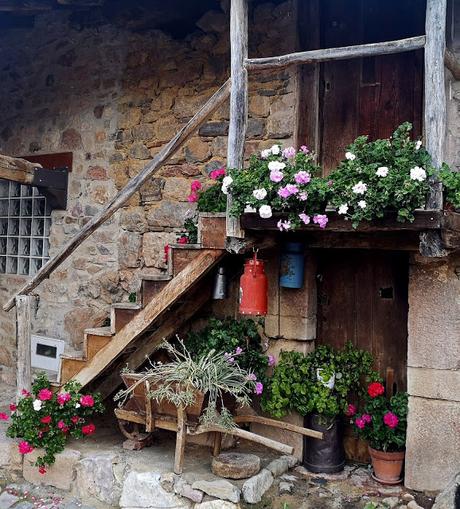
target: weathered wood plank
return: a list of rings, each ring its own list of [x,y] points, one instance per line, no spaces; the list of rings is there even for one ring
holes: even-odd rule
[[[24,159],[12,157],[0,154],[0,178],[17,182],[23,184],[30,185],[33,183],[35,168],[40,167],[42,165],[30,162]]]
[[[343,60],[355,58],[392,54],[420,49],[424,47],[425,43],[425,36],[416,36],[416,37],[384,42],[324,49],[299,52],[274,57],[254,58],[246,60],[246,69],[255,71],[278,68],[284,68],[293,65],[306,64],[336,60]]]
[[[324,232],[370,232],[393,231],[419,231],[440,229],[443,223],[444,211],[436,210],[420,210],[415,212],[415,219],[412,223],[408,222],[397,222],[395,213],[388,213],[384,218],[368,222],[366,221],[361,222],[357,229],[353,229],[351,222],[343,219],[343,217],[334,212],[328,213],[329,221]],[[244,214],[241,218],[241,222],[244,228],[248,230],[268,230],[277,231],[277,223],[280,218],[279,216],[275,216],[269,219],[262,219],[256,214]],[[311,231],[321,233],[317,225],[307,225],[299,228],[299,231],[303,231],[307,232]]]
[[[304,436],[308,436],[322,440],[323,438],[323,433],[307,428],[294,425],[283,421],[279,421],[261,416],[257,415],[239,415],[234,417],[234,422],[238,424],[239,423],[257,423],[277,428],[294,432],[300,434]]]
[[[21,396],[21,391],[25,390],[30,392],[31,388],[31,310],[33,297],[29,295],[25,296],[21,295],[16,297],[16,312],[17,318],[16,322],[17,332],[17,370],[16,374],[17,386],[17,401]]]
[[[132,195],[175,154],[193,133],[205,122],[207,118],[223,104],[230,94],[230,80],[228,80],[206,103],[195,115],[161,150],[134,178],[130,179],[129,183],[96,215],[52,258],[43,266],[29,282],[18,291],[17,295],[29,293],[45,279],[87,238],[95,231],[129,200]],[[15,301],[13,296],[3,307],[6,312],[15,306]]]
[[[434,166],[439,168],[443,161],[444,149],[446,133],[447,111],[445,87],[445,72],[444,61],[446,46],[446,36],[445,32],[447,9],[447,0],[427,0],[425,25],[426,39],[424,58],[425,62],[424,111],[425,146],[431,155]],[[423,232],[420,237],[420,252],[423,256],[434,257],[446,256],[447,252],[442,246],[441,235],[437,232]],[[430,190],[427,202],[427,209],[442,209],[443,203],[442,184],[434,174],[430,179]]]
[[[227,168],[242,168],[244,160],[244,148],[247,125],[248,111],[248,74],[244,64],[248,54],[248,9],[247,0],[231,0],[230,25],[231,71],[230,120],[229,126],[227,160]],[[244,234],[240,226],[238,217],[233,217],[229,213],[232,203],[231,193],[229,194],[227,204],[227,211],[226,226],[227,236],[242,238]]]
[[[456,81],[460,81],[460,61],[459,61],[454,53],[448,49],[446,49],[445,51],[444,62],[446,68],[451,72],[453,77]]]
[[[78,382],[84,387],[89,383],[102,371],[108,366],[137,338],[164,312],[207,273],[221,258],[225,252],[219,250],[203,250],[201,254],[196,258],[182,271],[137,315],[122,329],[114,336],[108,345],[97,353],[74,378]]]
[[[177,408],[177,421],[176,442],[174,464],[174,473],[178,475],[182,475],[183,468],[185,448],[186,438],[186,416],[185,412],[184,407],[180,405]]]

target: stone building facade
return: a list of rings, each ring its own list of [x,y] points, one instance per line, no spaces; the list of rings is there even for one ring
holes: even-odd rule
[[[51,11],[35,16],[35,28],[7,30],[0,32],[0,66],[3,86],[0,101],[0,152],[18,156],[72,151],[73,165],[69,176],[68,209],[53,211],[50,236],[51,256],[63,245],[141,169],[228,77],[228,2],[224,1],[196,20],[192,31],[181,37],[159,29],[138,31],[91,17],[77,23],[69,10]],[[174,242],[193,206],[187,200],[192,179],[207,181],[208,172],[225,164],[228,126],[228,108],[226,104],[118,213],[82,245],[37,291],[40,298],[33,323],[35,333],[66,340],[68,350],[80,350],[84,328],[103,324],[111,303],[126,301],[139,285],[139,272],[161,273],[165,269],[164,245]],[[413,489],[440,490],[460,467],[460,259],[457,254],[441,260],[429,260],[411,254],[409,292],[408,355],[408,384],[410,407],[405,484]],[[246,147],[247,154],[276,143],[295,144],[298,96],[298,78],[295,70],[251,76],[249,106],[250,119]],[[316,331],[316,272],[313,253],[308,257],[304,289],[295,293],[277,288],[277,251],[268,256],[271,303],[266,322],[266,332],[271,353],[277,354],[281,349],[295,349],[306,352],[313,348]],[[250,26],[250,52],[254,57],[288,53],[296,48],[295,1],[259,3],[252,12]],[[13,384],[15,379],[15,314],[0,311],[0,380]],[[457,167],[460,163],[459,110],[460,85],[449,78],[447,162]],[[24,276],[0,274],[0,299],[3,304],[26,280]],[[294,442],[298,455],[302,445],[297,437]],[[301,423],[299,416],[292,416],[293,422]],[[454,46],[456,53],[460,57],[460,46]],[[235,310],[236,296],[229,310]]]
[[[159,151],[228,77],[229,51],[228,2],[198,18],[189,34],[179,38],[158,29],[137,32],[96,19],[77,25],[70,11],[53,11],[36,16],[34,29],[12,29],[1,34],[2,97],[0,101],[0,152],[20,156],[65,152],[73,152],[73,166],[69,178],[67,211],[53,210],[50,237],[50,256],[64,244]],[[66,340],[70,349],[79,349],[83,340],[83,328],[103,324],[111,303],[128,299],[129,294],[138,288],[138,271],[160,272],[165,268],[164,245],[175,241],[186,217],[195,207],[187,201],[191,180],[198,179],[205,183],[209,172],[225,164],[228,126],[228,105],[224,105],[168,164],[131,199],[128,205],[94,234],[37,290],[40,298],[34,322],[34,332]],[[296,77],[294,71],[257,76],[251,82],[250,109],[247,154],[278,141],[291,143],[295,125],[295,99]],[[251,30],[251,53],[259,55],[293,51],[295,42],[294,17],[290,1],[261,4],[255,8]],[[9,382],[15,379],[15,314],[0,312],[0,354],[1,378]],[[26,281],[25,277],[2,274],[0,278],[0,301],[4,302]]]

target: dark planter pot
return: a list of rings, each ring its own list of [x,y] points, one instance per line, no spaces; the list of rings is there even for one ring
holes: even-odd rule
[[[320,440],[305,436],[304,441],[303,464],[308,470],[318,473],[334,473],[343,470],[345,463],[345,456],[343,444],[343,421],[338,417],[325,421],[325,418],[316,414],[310,414],[305,417],[303,426],[323,433],[323,440]]]

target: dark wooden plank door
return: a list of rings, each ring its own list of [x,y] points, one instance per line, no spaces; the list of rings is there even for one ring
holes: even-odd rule
[[[388,367],[394,369],[395,388],[406,390],[407,354],[408,275],[408,255],[404,253],[367,250],[325,250],[319,255],[318,284],[318,307],[317,342],[340,348],[350,339],[355,346],[370,351],[374,357],[376,368],[384,378]]]
[[[396,127],[404,121],[411,121],[414,126],[414,137],[422,133],[423,93],[423,51],[361,59],[355,59],[323,63],[320,68],[319,82],[318,144],[320,161],[327,175],[344,156],[345,147],[359,135],[366,134],[372,139],[389,137]],[[424,0],[348,0],[328,0],[320,3],[320,29],[319,46],[323,48],[379,42],[424,34]],[[300,104],[300,122],[305,124],[299,130],[299,140],[309,145],[316,137],[315,128],[305,113],[302,119],[302,112],[309,108]],[[312,90],[306,96],[313,96]]]

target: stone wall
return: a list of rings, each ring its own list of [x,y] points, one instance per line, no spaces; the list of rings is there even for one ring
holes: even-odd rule
[[[0,36],[0,66],[2,70],[2,94],[0,98],[0,152],[13,155],[41,154],[72,151],[74,159],[69,185],[67,210],[52,212],[51,255],[66,242],[134,176],[196,111],[228,76],[228,2],[222,2],[222,9],[206,13],[196,24],[196,29],[184,38],[176,39],[159,30],[131,31],[126,27],[105,24],[76,26],[70,22],[69,11],[54,11],[36,16],[35,28],[4,31]],[[40,300],[34,322],[34,332],[66,340],[71,348],[80,349],[84,327],[102,325],[112,302],[127,300],[129,293],[137,289],[139,271],[161,272],[164,268],[164,245],[175,240],[185,217],[194,208],[187,201],[191,180],[198,178],[205,183],[208,171],[225,164],[229,109],[226,105],[216,113],[169,163],[130,200],[129,204],[80,247],[38,290]],[[278,141],[291,143],[295,128],[295,102],[296,74],[288,72],[260,75],[251,80],[247,154]],[[294,11],[290,2],[258,4],[251,16],[251,55],[258,56],[289,52],[295,48]],[[2,379],[14,382],[14,313],[8,313],[0,312],[0,327]],[[25,277],[0,275],[0,294],[3,302],[25,281]]]

